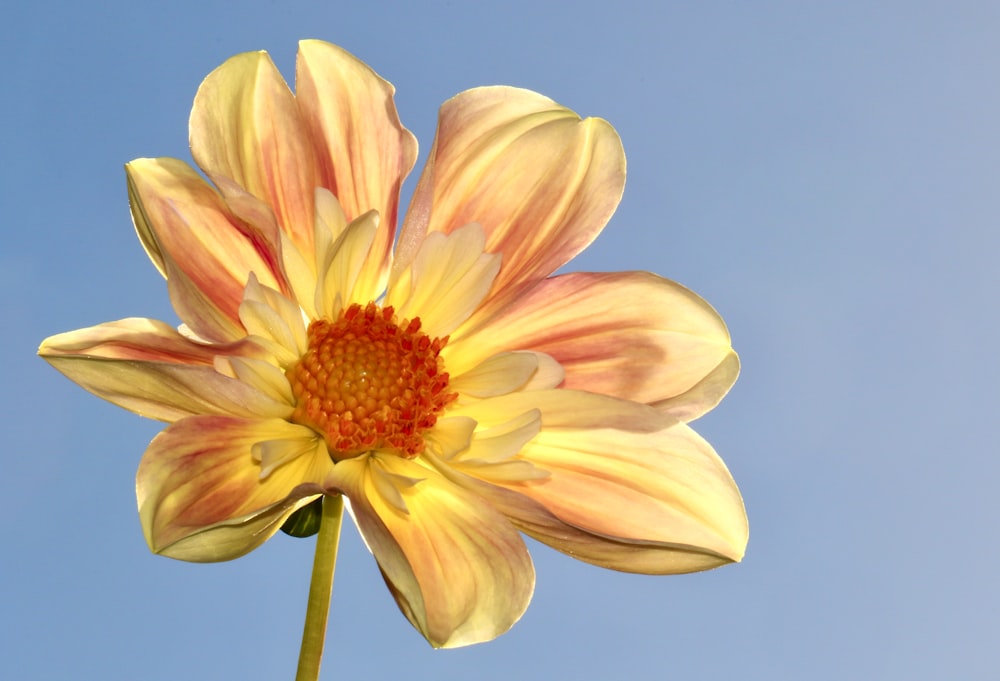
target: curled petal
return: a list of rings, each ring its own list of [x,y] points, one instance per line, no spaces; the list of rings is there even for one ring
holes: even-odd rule
[[[413,136],[400,122],[393,99],[394,88],[365,64],[341,48],[318,40],[300,41],[296,67],[297,102],[312,140],[318,160],[319,185],[328,188],[339,200],[349,221],[375,209],[381,217],[368,259],[357,284],[360,290],[378,292],[384,289],[398,214],[399,191],[416,158],[417,144]]]
[[[495,304],[514,296],[517,285],[550,275],[587,246],[603,228],[620,201],[625,179],[625,157],[619,137],[607,122],[593,118],[581,119],[575,113],[534,92],[508,87],[487,87],[466,91],[447,101],[441,108],[436,138],[404,223],[397,252],[397,267],[405,266],[412,259],[424,234],[437,231],[449,233],[468,223],[479,223],[486,232],[486,251],[503,254],[503,262],[490,299]]]
[[[369,256],[373,240],[378,232],[380,220],[376,212],[370,211],[350,222],[329,249],[329,257],[319,269],[319,282],[316,293],[316,306],[320,315],[334,317],[342,308],[354,303],[365,304],[375,298],[381,292],[362,290],[357,287],[365,263]]]
[[[147,417],[170,422],[195,414],[226,414],[249,417],[285,418],[291,414],[291,407],[250,385],[218,372],[213,365],[219,355],[258,358],[264,354],[254,344],[245,342],[210,346],[193,342],[165,323],[150,319],[132,318],[53,336],[43,341],[38,353],[63,374],[89,391],[113,403]]]
[[[216,370],[255,388],[278,402],[294,406],[295,398],[289,382],[284,372],[271,361],[247,357],[217,356],[214,365]]]
[[[202,416],[184,419],[168,427],[152,441],[140,464],[136,481],[137,501],[144,534],[152,551],[174,558],[196,562],[213,562],[233,559],[251,551],[275,533],[290,514],[323,492],[320,483],[333,465],[321,443],[290,461],[286,461],[263,477],[252,452],[257,443],[279,440],[317,441],[308,429],[279,420],[258,420],[219,416]]]
[[[695,420],[715,407],[730,390],[740,371],[740,362],[735,352],[731,352],[704,378],[688,390],[678,395],[651,403],[657,409],[684,422]]]
[[[489,640],[503,633],[521,616],[531,598],[535,574],[523,541],[509,521],[475,496],[421,465],[393,456],[379,457],[374,454],[337,463],[327,484],[343,491],[350,500],[350,507],[367,544],[377,560],[387,584],[402,612],[434,647],[456,647]],[[420,480],[395,486],[388,497],[382,487],[401,478],[406,481]],[[399,501],[405,502],[406,512],[400,510]],[[376,464],[383,470],[374,473]]]
[[[685,572],[706,569],[743,558],[748,532],[742,498],[726,467],[710,446],[689,427],[647,406],[587,393],[559,390],[512,394],[456,409],[481,423],[503,422],[532,403],[541,411],[543,429],[523,447],[518,457],[549,473],[543,480],[507,483],[492,478],[493,486],[470,484],[473,489],[486,496],[532,536],[578,558],[616,569],[631,570],[627,557],[643,546],[639,571],[657,573]],[[476,476],[476,470],[462,467],[461,474]]]
[[[196,95],[189,122],[191,152],[197,164],[218,184],[231,180],[272,208],[279,225],[305,253],[312,249],[314,208],[313,204],[314,190],[318,183],[312,142],[306,131],[294,97],[268,55],[263,52],[249,52],[233,56],[205,78]]]
[[[254,337],[276,356],[283,365],[292,362],[304,353],[308,344],[304,319],[299,305],[276,291],[260,284],[252,273],[244,292],[244,299],[239,309],[240,319],[247,333]]]
[[[268,242],[263,234],[233,214],[221,196],[203,181],[190,166],[175,158],[136,159],[126,165],[130,205],[136,230],[150,258],[167,279],[173,305],[181,319],[201,337],[216,341],[230,341],[241,336],[237,312],[248,274],[253,271],[263,283],[275,288],[283,287],[275,244]]]
[[[467,448],[472,440],[477,425],[476,421],[468,417],[457,416],[439,419],[433,428],[428,431],[425,436],[439,456],[449,459]]]
[[[543,280],[505,308],[500,314],[473,330],[462,328],[449,343],[449,369],[460,373],[465,365],[499,351],[529,349],[549,354],[563,367],[566,376],[562,387],[589,391],[660,406],[664,410],[685,421],[698,417],[716,405],[736,380],[739,366],[724,322],[704,300],[679,284],[646,272],[574,273]]]
[[[451,379],[449,383],[450,388],[462,394],[478,398],[490,397],[508,393],[523,387],[532,379],[539,370],[541,364],[540,353],[526,352],[508,352],[495,355],[487,359],[472,369]]]

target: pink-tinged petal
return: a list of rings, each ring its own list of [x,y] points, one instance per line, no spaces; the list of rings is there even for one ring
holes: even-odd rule
[[[147,417],[170,422],[195,414],[223,414],[283,418],[291,413],[291,407],[244,383],[217,372],[212,366],[218,354],[252,358],[260,355],[259,349],[247,342],[211,346],[192,342],[165,323],[148,319],[132,318],[53,336],[43,341],[38,353],[63,374],[89,391],[115,404]]]
[[[311,252],[313,235],[314,191],[318,183],[314,150],[294,97],[266,52],[249,52],[232,57],[214,71],[203,81],[196,95],[189,122],[191,152],[196,163],[220,186],[230,179],[272,208],[279,225],[305,252]]]
[[[619,137],[607,122],[593,118],[582,119],[573,112],[536,93],[509,87],[487,87],[462,92],[441,107],[436,138],[404,223],[396,256],[399,268],[411,261],[425,233],[439,231],[448,233],[469,223],[479,223],[487,233],[486,251],[502,254],[503,262],[491,296],[506,299],[514,295],[516,285],[547,276],[579,253],[599,234],[617,206],[625,183],[625,157]]]
[[[167,277],[172,301],[180,318],[202,338],[217,341],[233,340],[243,335],[238,319],[238,309],[249,272],[254,272],[262,283],[280,289],[284,287],[275,246],[267,241],[265,235],[231,213],[222,197],[183,161],[167,158],[138,159],[126,165],[130,205],[136,230],[147,252],[160,271]]]
[[[708,303],[681,285],[645,271],[616,273],[573,273],[544,280],[511,303],[501,313],[474,330],[460,329],[448,344],[447,365],[453,374],[491,354],[507,350],[535,350],[552,356],[566,371],[563,386],[657,405],[681,420],[692,420],[715,406],[736,380],[739,366],[724,322]]]
[[[558,390],[518,393],[454,409],[486,426],[502,423],[533,406],[541,411],[542,429],[516,456],[549,473],[549,477],[523,482],[490,479],[494,486],[473,483],[468,486],[487,497],[519,526],[539,540],[583,560],[623,570],[659,573],[685,572],[706,569],[742,559],[749,532],[742,498],[727,468],[708,443],[687,426],[647,406],[588,393]],[[462,466],[460,474],[475,475],[475,469]],[[636,556],[638,545],[641,559],[633,567],[629,561]]]
[[[366,266],[357,285],[359,289],[381,291],[384,287],[397,221],[400,188],[405,177],[413,167],[417,152],[416,139],[401,125],[394,102],[394,88],[365,64],[341,48],[318,40],[300,41],[296,69],[296,96],[306,126],[314,143],[318,164],[319,184],[329,189],[338,199],[349,221],[371,210],[379,211],[380,220]]]
[[[534,570],[523,541],[511,523],[476,496],[446,480],[434,471],[392,455],[371,455],[338,463],[328,483],[347,494],[354,517],[402,612],[434,647],[455,647],[490,640],[509,629],[525,610],[533,592]]]
[[[149,546],[156,553],[183,560],[202,562],[230,560],[253,550],[276,532],[291,513],[324,491],[320,484],[333,466],[320,441],[314,450],[284,463],[262,478],[261,470],[252,453],[255,444],[280,439],[308,439],[308,429],[279,420],[257,420],[218,416],[190,417],[171,425],[152,441],[140,464],[136,480],[137,499],[142,527]]]

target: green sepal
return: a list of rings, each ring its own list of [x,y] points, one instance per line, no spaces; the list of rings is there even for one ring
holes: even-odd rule
[[[312,502],[294,512],[281,526],[281,531],[291,536],[302,538],[309,537],[318,533],[321,524],[323,495]]]

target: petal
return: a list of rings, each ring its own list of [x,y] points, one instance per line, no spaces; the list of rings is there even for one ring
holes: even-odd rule
[[[274,290],[260,284],[252,274],[244,291],[244,299],[239,309],[240,319],[248,334],[259,341],[273,354],[277,357],[282,366],[286,366],[297,359],[305,352],[308,343],[305,323],[300,306]]]
[[[493,289],[492,298],[513,296],[515,285],[547,276],[580,252],[599,234],[617,206],[624,188],[625,158],[619,137],[607,122],[594,118],[580,119],[575,113],[534,92],[508,87],[487,87],[462,92],[441,107],[436,138],[404,223],[396,256],[399,268],[411,261],[425,232],[450,232],[469,223],[479,223],[486,232],[486,251],[503,255],[503,263]]]
[[[353,303],[366,304],[378,296],[382,291],[367,290],[357,285],[363,274],[363,267],[371,252],[371,247],[379,228],[380,220],[377,212],[371,211],[351,221],[330,248],[328,260],[320,268],[319,282],[316,294],[316,306],[320,316],[335,318],[339,311]]]
[[[542,361],[540,353],[526,352],[506,352],[492,356],[470,370],[449,380],[449,388],[462,394],[478,398],[490,397],[508,393],[523,387],[532,379],[539,370]]]
[[[63,374],[89,391],[113,403],[147,417],[170,422],[196,414],[227,414],[249,417],[286,417],[292,408],[250,385],[221,374],[212,367],[218,354],[255,358],[262,354],[254,345],[245,342],[225,345],[202,345],[182,336],[169,325],[155,320],[132,318],[53,336],[43,341],[38,353]]]
[[[412,134],[401,125],[393,99],[394,88],[366,65],[341,48],[318,40],[300,41],[296,69],[297,101],[312,139],[318,161],[319,184],[329,189],[339,200],[349,221],[371,210],[377,211],[380,217],[379,227],[358,287],[364,290],[383,291],[397,222],[400,187],[416,158],[417,144]]]
[[[284,372],[274,363],[266,360],[247,357],[223,356],[217,356],[214,363],[216,370],[241,382],[252,386],[261,392],[271,397],[274,401],[294,406],[295,398],[290,384]]]
[[[385,304],[394,306],[397,316],[408,319],[420,318],[424,332],[433,337],[442,337],[448,335],[471,315],[487,295],[501,265],[499,255],[483,253],[485,238],[480,225],[470,224],[447,235],[436,233],[426,237],[412,262],[406,269],[399,271],[390,285]]]
[[[461,330],[449,341],[447,359],[449,372],[461,372],[466,366],[499,351],[529,349],[551,355],[566,371],[562,387],[600,393],[644,403],[661,403],[662,409],[685,421],[698,417],[716,405],[736,380],[739,366],[724,321],[702,298],[676,283],[646,272],[617,273],[573,273],[544,280],[506,307],[500,314],[472,331]]]
[[[271,207],[280,226],[304,252],[312,252],[314,190],[318,183],[313,144],[305,128],[294,97],[266,52],[249,52],[233,56],[207,76],[197,91],[189,122],[191,153],[197,164],[218,184],[230,179]]]
[[[262,282],[275,288],[284,288],[275,245],[268,242],[265,235],[234,215],[219,194],[204,182],[192,168],[182,161],[168,158],[134,160],[126,165],[130,205],[136,230],[147,252],[159,270],[167,277],[172,301],[179,317],[203,338],[219,341],[233,340],[243,335],[238,323],[237,311],[249,273],[254,272]]]
[[[582,560],[617,569],[655,573],[685,572],[710,568],[743,558],[748,533],[746,517],[740,493],[722,460],[692,429],[647,406],[587,393],[561,390],[514,394],[455,409],[484,425],[507,420],[533,403],[542,413],[542,431],[524,446],[518,457],[549,473],[545,479],[509,483],[493,478],[494,486],[471,484],[471,488],[487,497],[523,529],[537,539]],[[643,547],[640,560],[632,566],[637,546]],[[464,467],[460,473],[476,476],[476,470]]]
[[[216,416],[186,418],[170,426],[152,441],[139,466],[136,484],[138,506],[144,534],[152,552],[183,560],[205,562],[230,560],[251,551],[275,533],[290,514],[324,491],[319,484],[333,466],[321,443],[310,453],[285,463],[262,479],[261,470],[252,453],[255,443],[280,439],[306,439],[308,429],[279,420],[258,420]]]
[[[489,640],[508,630],[526,609],[534,587],[534,569],[522,540],[510,522],[480,499],[419,464],[391,455],[371,455],[338,463],[328,483],[342,490],[350,500],[350,508],[402,612],[434,647],[456,647]],[[379,488],[400,478],[418,483],[395,485],[395,494],[388,496]],[[406,511],[400,509],[396,493],[405,504]]]

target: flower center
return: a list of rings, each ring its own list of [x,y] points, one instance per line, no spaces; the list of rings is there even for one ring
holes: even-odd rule
[[[447,391],[449,379],[439,355],[448,338],[432,338],[420,331],[420,319],[396,321],[392,307],[381,308],[370,302],[365,308],[355,303],[341,313],[337,320],[318,319],[308,326],[308,350],[286,373],[296,399],[292,421],[311,427],[323,435],[332,457],[339,461],[379,448],[393,448],[401,457],[414,458],[424,450],[423,432],[434,425],[446,406],[456,399],[457,393]]]

